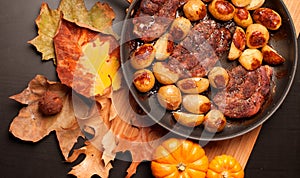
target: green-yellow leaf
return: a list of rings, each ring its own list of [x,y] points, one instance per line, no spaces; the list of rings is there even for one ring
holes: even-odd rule
[[[61,16],[68,21],[73,22],[80,26],[91,29],[95,31],[101,32],[105,34],[110,34],[116,37],[118,36],[113,32],[112,28],[112,24],[115,14],[112,9],[108,4],[104,3],[97,2],[89,11],[85,8],[84,0],[62,0],[57,10],[51,10],[46,3],[42,3],[40,13],[36,20],[36,22],[38,29],[38,36],[28,42],[35,46],[38,51],[42,53],[42,60],[46,60],[53,59],[56,63],[55,59],[56,57],[53,44],[53,39],[56,33],[58,27],[59,21]]]
[[[37,48],[38,51],[42,53],[42,60],[47,60],[56,58],[55,57],[55,55],[53,45],[53,38],[56,32],[58,25],[60,14],[60,12],[56,10],[51,10],[47,4],[46,3],[42,3],[40,13],[41,14],[37,17],[36,22],[38,29],[38,36],[32,40],[28,42],[33,45]]]

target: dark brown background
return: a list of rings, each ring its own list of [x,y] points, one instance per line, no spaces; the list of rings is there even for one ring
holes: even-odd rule
[[[63,157],[60,152],[53,132],[39,143],[34,143],[24,142],[11,135],[8,131],[9,125],[22,106],[7,98],[10,96],[20,92],[26,87],[28,82],[37,74],[41,74],[46,76],[51,80],[57,80],[54,66],[51,61],[45,62],[41,62],[41,55],[30,45],[25,43],[36,36],[37,30],[34,21],[38,14],[40,5],[44,1],[38,0],[15,1],[0,1],[0,54],[1,58],[0,73],[0,147],[0,177],[72,177],[66,175],[74,164],[64,163]],[[245,170],[247,177],[264,178],[268,177],[281,178],[286,178],[299,177],[300,167],[300,73],[297,72],[293,85],[286,99],[282,105],[272,117],[264,124]],[[130,163],[117,160],[114,163],[114,167],[111,172],[111,177],[123,177],[126,175],[125,171]],[[125,9],[128,4],[123,0],[110,0],[109,3],[118,13],[117,21],[121,21],[125,13]],[[148,161],[139,166],[136,177],[152,177]],[[60,0],[46,0],[51,8],[56,8]],[[93,0],[85,0],[88,9],[97,1]],[[118,156],[128,158],[130,154],[126,153]]]

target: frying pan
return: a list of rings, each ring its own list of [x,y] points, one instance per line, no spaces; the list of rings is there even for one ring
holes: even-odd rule
[[[273,67],[274,71],[273,80],[272,91],[259,112],[255,115],[249,118],[244,118],[236,120],[232,119],[227,119],[228,123],[223,131],[218,133],[209,133],[204,130],[203,126],[199,126],[192,128],[186,127],[177,123],[172,116],[171,111],[167,111],[159,105],[156,97],[157,93],[158,85],[155,86],[154,89],[147,93],[140,93],[132,84],[132,76],[135,71],[129,64],[130,52],[132,51],[130,43],[132,36],[132,16],[139,6],[140,0],[135,0],[129,8],[123,24],[121,35],[121,58],[123,73],[126,82],[134,99],[146,114],[157,123],[166,129],[181,136],[192,139],[202,141],[215,141],[228,139],[242,135],[256,128],[272,117],[271,116],[279,107],[283,102],[288,93],[293,81],[296,70],[298,56],[297,39],[294,25],[293,24],[292,19],[284,3],[280,0],[266,0],[263,7],[268,7],[279,13],[282,18],[282,25],[279,30],[270,32],[271,38],[269,44],[277,50],[286,60],[282,65]],[[224,59],[221,65],[227,68],[237,65],[237,63],[227,62]]]

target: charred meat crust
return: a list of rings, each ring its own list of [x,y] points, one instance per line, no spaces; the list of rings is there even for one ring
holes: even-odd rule
[[[164,33],[175,18],[177,9],[183,5],[187,0],[142,0],[140,4],[140,7],[138,11],[135,15],[133,21],[134,29],[133,27],[133,32],[137,38],[139,38],[144,41],[147,42],[152,41],[157,38],[161,36]]]
[[[272,68],[266,65],[259,68],[253,71],[248,71],[241,66],[234,67],[229,73],[230,79],[229,83],[226,88],[220,91],[214,96],[213,101],[217,106],[224,114],[226,116],[230,118],[245,118],[250,117],[256,114],[260,109],[263,104],[266,100],[270,91],[270,88],[273,72]]]
[[[213,20],[204,20],[199,23],[193,27],[193,28],[189,33],[186,38],[175,47],[173,52],[168,63],[171,70],[175,71],[181,75],[181,77],[202,77],[207,75],[208,71],[214,66],[219,59],[229,48],[229,46],[232,36],[230,31]]]

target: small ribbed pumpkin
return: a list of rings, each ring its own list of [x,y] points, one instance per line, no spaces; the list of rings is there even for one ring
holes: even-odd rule
[[[178,178],[182,177],[187,178],[205,178],[208,167],[208,159],[202,147],[198,144],[188,140],[170,138],[162,143],[161,145],[157,147],[154,153],[153,158],[151,165],[152,174],[157,178]]]
[[[233,157],[229,155],[219,155],[221,156],[217,156],[210,162],[206,177],[207,178],[244,178],[244,171],[239,162]]]

